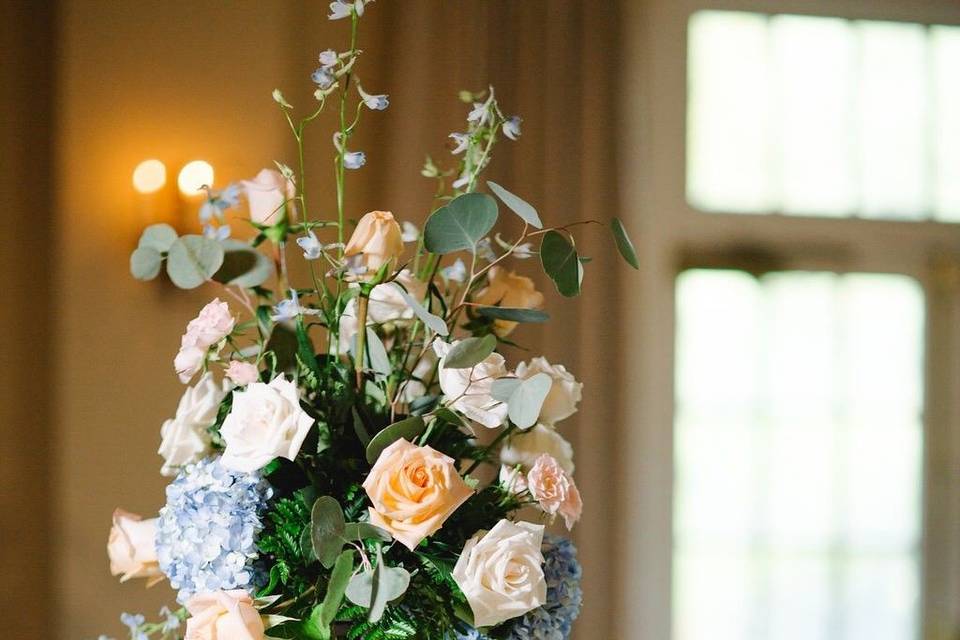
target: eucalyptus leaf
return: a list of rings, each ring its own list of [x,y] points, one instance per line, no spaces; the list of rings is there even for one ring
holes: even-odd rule
[[[527,429],[536,424],[543,404],[552,385],[552,379],[547,373],[537,373],[529,378],[525,379],[515,389],[510,396],[508,402],[508,414],[512,423],[521,429]]]
[[[312,538],[312,527],[305,527],[301,533],[300,542],[300,547],[301,553],[304,559],[309,564],[318,560],[317,556],[314,550]]]
[[[444,358],[443,368],[452,369],[463,369],[470,368],[483,361],[494,352],[497,344],[496,336],[492,334],[481,337],[472,337],[464,339],[452,346],[450,350]]]
[[[449,331],[445,321],[441,318],[431,313],[425,308],[402,287],[395,283],[391,283],[414,313],[426,326],[439,335],[444,336],[448,335]]]
[[[334,621],[350,582],[354,563],[354,552],[351,548],[340,553],[335,560],[323,601],[312,610],[309,621],[314,624],[324,640],[332,637],[330,626]]]
[[[366,354],[366,358],[371,369],[376,373],[383,376],[389,376],[392,372],[392,367],[385,347],[376,332],[371,328],[367,326]]]
[[[479,193],[467,193],[456,198],[446,205],[438,209],[429,217],[424,228],[424,243],[427,250],[433,253],[446,254],[462,250],[468,250],[475,254],[478,242],[487,235],[497,221],[498,213],[497,203],[490,195]]]
[[[238,286],[244,288],[252,288],[262,284],[272,277],[274,270],[272,261],[265,255],[248,244],[235,240],[229,239],[221,242],[225,252],[223,264],[213,277],[217,281],[225,284]]]
[[[349,541],[372,540],[378,540],[382,542],[391,542],[393,539],[390,533],[383,529],[367,522],[355,522],[345,524],[344,538]]]
[[[188,235],[177,239],[170,247],[167,257],[167,272],[171,280],[177,286],[184,289],[190,289],[198,287],[212,277],[222,265],[224,258],[224,251],[219,242],[199,235]]]
[[[508,402],[512,394],[520,385],[523,381],[521,378],[501,378],[494,380],[491,386],[491,397],[502,402]]]
[[[639,263],[634,246],[626,231],[622,221],[618,218],[614,217],[611,221],[611,230],[613,234],[617,248],[620,254],[627,263],[635,269],[639,269]]]
[[[528,224],[538,229],[542,229],[543,225],[535,208],[525,201],[498,184],[488,180],[487,184],[493,193],[509,208]]]
[[[540,257],[545,272],[554,282],[559,293],[566,297],[572,297],[580,294],[581,270],[582,270],[575,248],[564,235],[556,231],[551,230],[544,234],[540,250]]]
[[[387,566],[382,556],[382,552],[378,547],[377,554],[377,563],[375,569],[355,575],[351,579],[346,590],[346,597],[356,605],[369,608],[368,621],[372,623],[378,622],[382,617],[387,603],[400,597],[406,592],[410,581],[410,574],[404,568]]]
[[[497,307],[489,306],[491,307],[477,307],[477,314],[490,318],[518,322],[535,323],[541,323],[549,320],[549,315],[545,312],[536,309]]]
[[[332,496],[321,496],[314,502],[311,512],[311,537],[314,552],[324,567],[330,569],[334,564],[344,544],[345,518],[341,506]]]
[[[134,278],[145,281],[154,279],[159,273],[161,269],[163,258],[162,254],[153,247],[145,246],[141,246],[134,250],[130,257],[130,271]]]
[[[146,227],[142,233],[138,243],[138,248],[150,248],[162,253],[168,252],[173,244],[178,239],[178,234],[172,226],[164,223],[158,223]]]
[[[366,460],[372,465],[376,462],[383,450],[401,438],[411,441],[425,430],[425,422],[421,416],[413,416],[392,424],[375,435],[367,446],[366,451]]]

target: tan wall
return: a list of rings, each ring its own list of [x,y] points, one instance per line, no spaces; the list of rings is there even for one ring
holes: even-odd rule
[[[160,423],[174,410],[181,388],[170,367],[184,324],[213,291],[184,294],[157,283],[136,283],[127,274],[127,257],[141,225],[129,182],[130,169],[143,158],[160,157],[173,169],[194,156],[210,160],[224,180],[246,177],[277,159],[292,163],[290,137],[268,93],[279,85],[295,105],[309,104],[309,74],[321,49],[343,47],[343,28],[324,19],[325,3],[182,0],[161,3],[63,0],[59,19],[57,225],[55,380],[55,545],[53,578],[57,595],[56,638],[89,638],[103,632],[119,633],[116,617],[121,610],[153,612],[171,596],[163,585],[145,593],[139,584],[118,585],[108,572],[103,546],[114,506],[150,515],[164,502],[156,448]],[[460,2],[382,0],[371,6],[360,36],[366,55],[359,73],[366,87],[391,94],[392,106],[385,114],[368,114],[357,147],[368,152],[369,166],[351,177],[348,211],[354,217],[374,207],[392,209],[400,218],[425,219],[432,185],[417,173],[425,153],[443,155],[445,134],[462,128],[465,109],[455,101],[455,90],[496,84],[505,104],[525,117],[523,139],[498,153],[492,175],[540,205],[542,216],[553,221],[613,216],[617,198],[613,178],[616,113],[610,98],[616,63],[616,3],[544,2]],[[620,267],[604,253],[608,243],[586,243],[596,260],[587,271],[593,293],[575,306],[548,293],[548,305],[557,320],[544,331],[518,335],[532,347],[544,346],[550,359],[567,363],[589,385],[577,431],[573,422],[565,429],[578,448],[578,477],[587,501],[587,515],[578,535],[587,570],[587,603],[580,637],[607,637],[609,587],[614,571],[610,552],[612,488],[607,465],[615,446],[614,350],[621,325],[608,312],[615,306],[597,293],[616,282]],[[331,210],[329,126],[320,122],[308,165],[310,198]],[[603,336],[577,340],[581,327]],[[534,263],[519,268],[535,273]]]

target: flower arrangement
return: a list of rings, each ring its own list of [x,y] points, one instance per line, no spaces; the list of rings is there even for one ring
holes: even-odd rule
[[[582,386],[567,369],[538,356],[512,367],[499,351],[519,324],[545,322],[544,293],[507,265],[536,257],[562,297],[578,295],[587,259],[577,253],[573,227],[545,227],[534,207],[494,182],[480,182],[499,138],[518,139],[521,119],[504,115],[492,88],[481,94],[461,93],[470,108],[465,132],[452,134],[454,165],[442,169],[429,158],[421,173],[438,184],[434,206],[422,229],[383,210],[367,213],[351,226],[344,197],[347,175],[365,165],[366,155],[349,147],[363,113],[388,108],[388,96],[366,93],[358,77],[357,31],[368,0],[337,0],[329,17],[351,24],[348,50],[322,52],[313,79],[317,104],[301,119],[279,90],[272,94],[298,143],[298,171],[280,163],[249,180],[208,192],[199,212],[204,234],[181,235],[165,224],[146,228],[129,262],[134,277],[148,281],[164,270],[177,287],[217,286],[219,294],[186,327],[173,367],[186,389],[174,415],[161,427],[162,474],[173,478],[158,516],[151,520],[117,509],[108,543],[111,572],[124,580],[169,581],[180,608],[163,610],[155,623],[129,613],[121,617],[134,640],[295,638],[303,640],[358,639],[566,639],[580,608],[580,567],[571,541],[545,533],[545,523],[559,518],[569,530],[581,516],[582,501],[573,477],[573,452],[557,424],[576,413]],[[339,126],[333,135],[336,218],[316,219],[303,187],[303,132],[327,106],[337,109]],[[519,217],[523,230],[510,241],[493,232],[502,205]],[[295,245],[309,268],[310,284],[292,282],[287,255]],[[615,218],[610,227],[620,254],[636,268],[636,255],[622,225]],[[253,228],[250,242],[232,238],[227,213],[245,206],[250,215],[230,214]]]

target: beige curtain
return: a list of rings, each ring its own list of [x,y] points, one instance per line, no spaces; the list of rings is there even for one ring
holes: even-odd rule
[[[183,325],[210,294],[181,295],[159,285],[132,282],[127,272],[127,255],[141,225],[128,179],[133,166],[146,157],[160,157],[175,171],[183,161],[203,156],[214,164],[220,182],[249,176],[276,159],[293,163],[292,141],[268,93],[279,86],[296,106],[311,104],[309,75],[322,48],[345,48],[343,25],[326,20],[326,2],[178,0],[163,3],[60,0],[55,26],[50,13],[36,10],[3,20],[4,50],[18,50],[42,67],[44,48],[22,30],[32,19],[48,31],[43,42],[56,41],[59,56],[33,83],[57,95],[55,116],[46,113],[33,85],[8,81],[9,65],[4,65],[4,87],[21,87],[16,94],[3,92],[4,121],[56,132],[54,171],[6,162],[9,156],[35,161],[38,139],[3,135],[2,194],[19,198],[4,209],[18,231],[18,243],[4,237],[2,279],[7,297],[2,328],[11,337],[3,367],[3,482],[3,525],[3,562],[21,575],[13,606],[32,627],[22,637],[80,638],[120,632],[115,619],[120,610],[152,612],[171,597],[167,589],[118,584],[108,573],[103,545],[114,505],[150,515],[162,504],[164,480],[156,475],[158,427],[176,405],[180,386],[167,368]],[[355,146],[368,154],[368,166],[350,175],[348,210],[353,218],[372,208],[392,209],[400,218],[421,222],[429,212],[433,184],[418,174],[426,154],[448,159],[447,133],[463,129],[467,108],[456,100],[457,91],[494,85],[505,108],[524,117],[522,139],[499,145],[489,176],[534,203],[552,224],[591,218],[606,221],[617,212],[619,3],[578,0],[381,0],[370,6],[361,26],[361,81],[368,90],[391,94],[390,110],[366,114]],[[620,523],[614,510],[619,490],[611,467],[617,451],[619,397],[632,383],[618,364],[619,337],[630,327],[617,314],[617,293],[625,274],[604,227],[586,227],[577,234],[588,263],[583,297],[567,302],[539,275],[553,320],[545,326],[517,331],[517,340],[532,351],[509,353],[512,363],[538,353],[568,366],[587,386],[580,413],[561,427],[576,448],[577,477],[587,507],[575,534],[585,568],[585,604],[577,638],[612,638],[618,559],[612,550]],[[330,122],[322,118],[309,134],[308,193],[317,214],[332,214]],[[15,186],[40,185],[51,175],[56,207],[38,205]],[[29,214],[32,222],[57,212],[54,225],[21,226]],[[521,273],[536,275],[540,266],[531,260],[514,265]],[[51,330],[45,305],[53,309],[56,322]],[[53,236],[57,260],[46,246]]]

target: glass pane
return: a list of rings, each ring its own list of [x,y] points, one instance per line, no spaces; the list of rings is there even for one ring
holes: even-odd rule
[[[674,640],[701,640],[706,637],[736,640],[858,640],[865,638],[911,640],[918,637],[921,494],[924,299],[916,281],[896,275],[783,272],[756,278],[735,270],[692,270],[678,278],[674,523]]]
[[[766,18],[755,14],[730,12],[699,12],[690,20],[691,44],[689,52],[690,77],[695,80],[689,85],[688,150],[688,197],[695,206],[714,210],[767,211],[771,205],[769,168],[767,118],[769,110]]]
[[[935,215],[938,219],[955,222],[960,221],[960,84],[957,80],[957,71],[960,67],[960,28],[938,26],[931,28],[932,79],[934,90],[934,127],[936,146],[936,164],[934,205]]]

